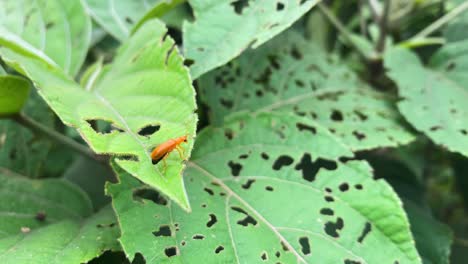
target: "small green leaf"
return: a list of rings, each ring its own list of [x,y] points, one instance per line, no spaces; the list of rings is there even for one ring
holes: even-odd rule
[[[468,157],[468,104],[468,90],[465,66],[468,62],[468,41],[446,45],[431,58],[431,68],[423,66],[416,55],[407,50],[400,48],[391,49],[385,55],[385,65],[389,70],[388,74],[398,86],[399,94],[403,99],[399,102],[398,107],[407,120],[418,130],[423,132],[436,143]]]
[[[125,43],[121,47],[112,64],[107,67],[93,84],[82,87],[58,69],[53,68],[28,53],[1,47],[0,52],[7,63],[19,71],[27,74],[37,85],[40,93],[65,124],[76,128],[95,152],[120,156],[116,162],[130,173],[144,182],[160,190],[188,211],[190,207],[185,192],[181,173],[184,167],[183,162],[177,152],[173,153],[166,159],[167,167],[162,162],[153,166],[150,154],[153,148],[164,142],[184,135],[188,135],[188,142],[185,146],[185,159],[189,158],[194,139],[197,118],[195,112],[196,108],[194,91],[188,71],[172,39],[166,35],[167,31],[161,22],[155,20],[148,22]],[[95,127],[95,123],[104,123],[110,130],[101,130]]]
[[[8,75],[0,76],[0,116],[15,114],[21,111],[28,97],[30,88],[30,84],[26,79],[16,76]]]
[[[5,41],[8,42],[13,40],[21,44],[22,48],[26,48],[37,56],[49,62],[53,62],[58,65],[68,74],[73,76],[77,73],[85,58],[91,37],[91,22],[79,0],[60,0],[42,1],[28,0],[19,2],[15,0],[1,0],[0,5],[0,42],[5,46]]]
[[[229,64],[207,74],[200,79],[200,92],[201,98],[211,109],[212,122],[219,125],[229,113],[241,111],[256,112],[280,111],[293,112],[299,116],[305,116],[315,120],[326,127],[342,140],[355,151],[382,147],[395,146],[408,143],[415,138],[406,128],[395,108],[391,99],[383,94],[373,91],[360,81],[356,75],[340,61],[329,55],[297,33],[291,31],[283,34],[256,50],[247,52]]]
[[[185,23],[183,27],[184,53],[187,58],[194,60],[194,64],[191,68],[191,72],[194,79],[207,72],[226,63],[240,54],[249,47],[256,48],[287,28],[315,5],[318,0],[298,1],[273,1],[269,0],[251,1],[239,0],[235,1],[219,0],[190,0],[196,19],[194,23]]]
[[[0,238],[4,238],[16,234],[21,233],[21,228],[24,227],[34,230],[52,223],[67,219],[79,220],[91,214],[92,210],[91,204],[89,199],[78,187],[63,180],[52,179],[40,180],[31,180],[18,175],[0,167],[0,199],[5,202],[0,203]]]
[[[0,255],[3,263],[36,263],[40,264],[69,263],[84,263],[100,255],[103,251],[110,250],[119,250],[117,239],[119,231],[114,214],[110,206],[108,206],[89,218],[80,222],[76,220],[66,220],[58,222],[36,230],[26,231],[24,228],[25,233],[0,239]]]
[[[107,186],[107,191],[112,197],[122,231],[121,244],[128,257],[132,258],[139,251],[148,262],[254,263],[264,261],[288,263],[421,263],[409,230],[409,226],[400,201],[386,181],[373,179],[368,163],[360,161],[341,162],[339,157],[350,157],[353,153],[318,124],[308,119],[286,114],[267,113],[254,117],[239,116],[223,128],[207,128],[198,136],[195,151],[184,176],[193,210],[190,215],[167,201],[157,193],[151,191],[124,172],[118,171],[120,183]]]
[[[141,19],[146,12],[154,7],[158,3],[167,1],[157,0],[117,0],[119,1],[111,0],[85,0],[88,11],[93,18],[107,31],[118,40],[125,41],[130,35],[132,27]]]

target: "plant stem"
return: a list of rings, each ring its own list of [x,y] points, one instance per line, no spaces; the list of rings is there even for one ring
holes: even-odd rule
[[[366,59],[368,58],[367,54],[359,48],[359,47],[353,40],[351,34],[339,20],[329,9],[326,5],[321,2],[320,1],[317,5],[320,10],[327,18],[330,22],[330,23],[334,25],[337,29],[349,43],[351,45],[352,45],[361,56]]]
[[[412,39],[417,39],[426,37],[436,31],[445,24],[453,19],[460,14],[466,10],[468,10],[468,1],[466,1],[456,7],[448,13],[443,16],[434,22],[418,33],[411,38]]]
[[[10,117],[18,123],[31,130],[35,133],[39,134],[61,144],[78,153],[91,159],[96,160],[103,163],[104,159],[103,158],[93,153],[90,149],[59,133],[35,121],[22,113],[20,113]]]
[[[376,53],[379,54],[383,53],[383,52],[385,48],[385,44],[387,33],[387,27],[388,17],[391,1],[392,0],[385,0],[383,11],[380,17],[378,22],[379,26],[379,38],[376,44],[375,49]]]

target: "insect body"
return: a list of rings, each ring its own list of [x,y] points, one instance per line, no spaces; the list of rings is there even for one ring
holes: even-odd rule
[[[151,158],[154,164],[158,163],[162,159],[164,163],[164,167],[166,167],[165,158],[167,158],[170,153],[175,149],[179,152],[181,159],[185,159],[183,157],[183,150],[180,144],[184,142],[187,142],[187,137],[186,135],[174,139],[170,139],[167,141],[161,144],[154,149],[151,154]]]

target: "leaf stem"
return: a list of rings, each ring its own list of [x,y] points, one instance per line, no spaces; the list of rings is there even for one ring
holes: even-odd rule
[[[366,53],[362,50],[359,47],[353,40],[351,34],[339,20],[331,11],[326,5],[321,2],[320,1],[317,5],[320,10],[327,18],[336,28],[343,36],[351,46],[353,46],[356,50],[363,58],[367,59],[368,57]]]
[[[438,19],[421,31],[412,37],[411,39],[415,39],[424,38],[428,36],[439,29],[441,27],[447,23],[466,10],[468,10],[468,1],[465,1],[465,2],[459,5],[453,9],[448,13]]]
[[[96,161],[103,162],[108,159],[103,156],[100,156],[94,153],[88,148],[61,134],[39,123],[22,113],[19,113],[10,117],[12,119],[23,126],[33,131],[33,132],[50,139],[61,144],[78,153],[91,159]]]
[[[375,50],[377,54],[382,54],[385,49],[385,45],[387,33],[387,29],[388,17],[391,1],[392,0],[385,0],[385,1],[382,14],[380,15],[378,19],[379,29],[379,37],[375,47]]]

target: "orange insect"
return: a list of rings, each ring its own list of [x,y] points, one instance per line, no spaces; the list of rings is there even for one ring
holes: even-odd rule
[[[165,160],[174,149],[176,149],[180,155],[181,159],[185,159],[183,157],[183,149],[180,145],[181,143],[186,142],[187,142],[187,137],[186,135],[174,139],[170,139],[167,141],[161,144],[154,149],[151,154],[151,158],[154,164],[158,163],[159,161],[163,160],[164,164],[164,168],[166,168],[166,164]]]

